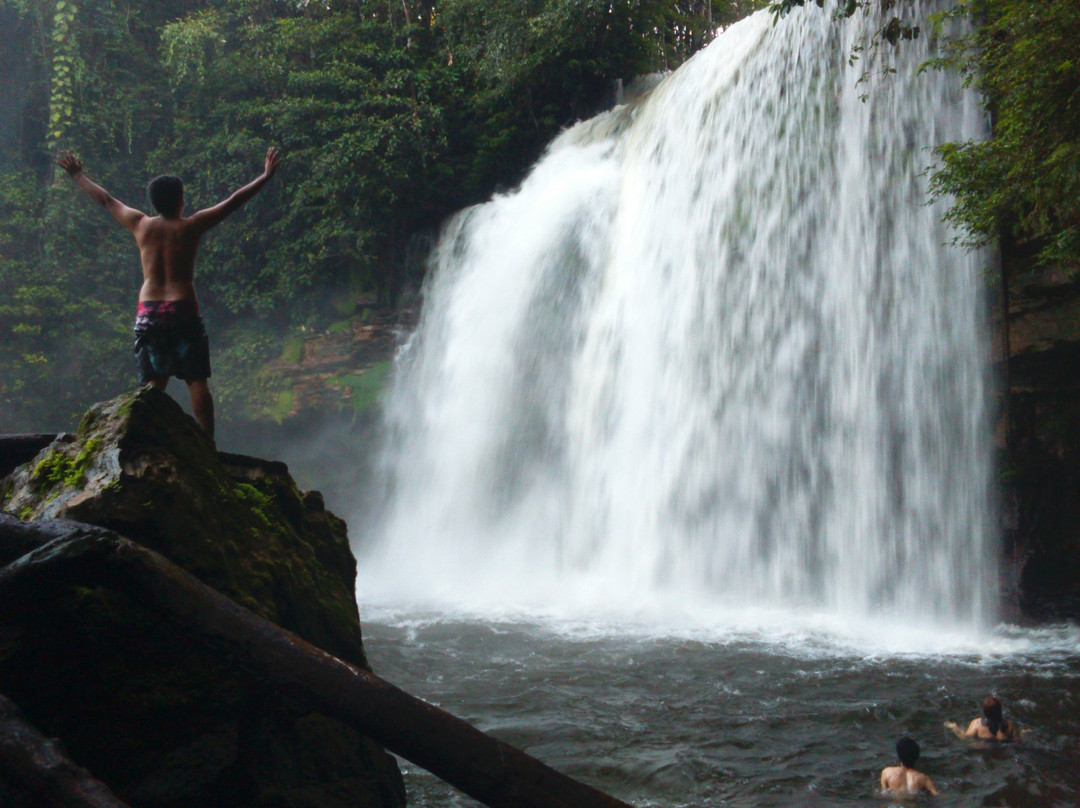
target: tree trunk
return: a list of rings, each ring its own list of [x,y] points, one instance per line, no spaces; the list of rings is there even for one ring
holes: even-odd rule
[[[43,798],[52,808],[128,808],[110,790],[106,785],[69,760],[58,747],[57,743],[48,739],[26,721],[13,703],[0,694],[0,770],[27,792]]]
[[[73,530],[0,569],[0,613],[17,608],[63,585],[101,585],[122,593],[185,626],[254,675],[299,696],[320,711],[355,727],[389,750],[413,762],[491,808],[630,808],[624,803],[556,771],[518,749],[486,735],[465,722],[316,647],[236,604],[160,555],[103,528],[67,522]],[[10,517],[0,516],[0,536],[5,532]]]

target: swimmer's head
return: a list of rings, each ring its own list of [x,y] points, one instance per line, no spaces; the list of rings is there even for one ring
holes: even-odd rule
[[[910,737],[905,736],[897,741],[896,748],[898,757],[902,765],[908,768],[913,768],[918,759],[920,754],[919,744]]]
[[[987,721],[995,733],[1002,722],[1002,706],[1000,700],[991,695],[987,695],[982,704],[983,713]]]
[[[180,178],[173,175],[160,175],[153,178],[147,186],[147,194],[152,205],[160,214],[168,218],[179,215],[184,199],[184,187]]]

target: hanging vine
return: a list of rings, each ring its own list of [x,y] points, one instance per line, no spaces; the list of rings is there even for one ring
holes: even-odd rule
[[[48,133],[47,138],[49,148],[54,149],[62,137],[73,116],[75,89],[75,71],[77,51],[74,29],[74,23],[77,12],[77,0],[57,0],[54,13],[51,38],[52,52],[52,65],[50,85],[50,99]]]

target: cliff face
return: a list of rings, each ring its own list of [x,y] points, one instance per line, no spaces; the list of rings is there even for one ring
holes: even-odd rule
[[[1006,552],[1016,564],[1015,596],[1023,613],[1038,618],[1062,619],[1080,617],[1080,285],[1073,273],[1032,265],[1033,246],[1008,246],[1003,257],[1008,289],[1007,342],[1008,357],[1004,462],[1001,469]]]
[[[0,688],[45,734],[62,739],[72,759],[89,769],[132,806],[314,807],[403,806],[402,781],[393,758],[359,733],[256,681],[187,637],[170,622],[105,589],[76,588],[59,597],[0,614]],[[56,517],[105,526],[160,553],[237,602],[342,659],[366,668],[354,591],[356,569],[343,522],[324,509],[320,494],[298,491],[284,464],[218,453],[195,424],[166,394],[147,388],[93,407],[72,437],[63,435],[0,483],[4,511],[28,521]],[[0,566],[22,554],[26,548],[0,537]],[[18,806],[18,796],[0,784],[0,804]]]

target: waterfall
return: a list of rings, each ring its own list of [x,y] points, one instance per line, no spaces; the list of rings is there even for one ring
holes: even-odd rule
[[[978,102],[952,75],[915,71],[932,46],[927,37],[847,63],[853,48],[881,22],[858,16],[844,23],[809,3],[776,22],[763,11],[733,26],[644,97],[564,131],[518,189],[453,217],[433,254],[421,322],[398,358],[396,380],[387,401],[378,490],[362,515],[360,596],[446,599],[532,608],[557,603],[630,611],[656,606],[758,608],[980,627],[994,620],[996,574],[991,545],[988,338],[983,296],[985,258],[950,246],[941,205],[928,205],[925,172],[935,143],[984,135],[986,124]]]

